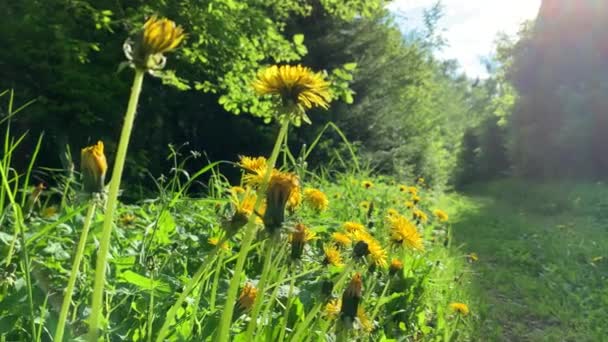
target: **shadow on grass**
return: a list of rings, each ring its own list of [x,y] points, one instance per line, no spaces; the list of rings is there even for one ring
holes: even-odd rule
[[[603,204],[608,198],[608,188],[602,185],[550,184],[534,184],[508,180],[473,186],[466,190],[465,195],[454,195],[450,198],[453,215],[454,246],[458,246],[464,251],[477,253],[479,260],[473,264],[473,293],[479,296],[477,335],[479,340],[490,341],[602,341],[608,334],[608,238],[608,220]]]

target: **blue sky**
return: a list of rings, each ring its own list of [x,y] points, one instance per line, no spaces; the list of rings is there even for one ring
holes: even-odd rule
[[[521,23],[526,20],[535,18],[538,12],[541,0],[443,0],[444,10],[444,15],[439,24],[444,36],[449,43],[438,55],[443,58],[457,59],[465,72],[471,77],[487,77],[484,67],[480,62],[481,57],[490,55],[493,51],[494,40],[499,32],[503,32],[512,35],[516,34]],[[394,0],[388,7],[391,11],[404,18],[403,27],[408,29],[421,26],[423,10],[433,5],[437,0]]]

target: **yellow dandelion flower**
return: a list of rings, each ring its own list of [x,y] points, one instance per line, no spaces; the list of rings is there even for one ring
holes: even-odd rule
[[[373,329],[373,322],[370,320],[362,306],[359,306],[358,310],[357,311],[357,317],[360,325],[363,331],[367,332],[365,333],[370,333]]]
[[[323,211],[327,209],[329,205],[329,201],[327,197],[323,192],[318,189],[309,188],[304,190],[304,201],[312,208],[318,211]]]
[[[56,206],[51,206],[44,208],[41,213],[41,215],[43,218],[47,218],[47,219],[57,214],[58,210]]]
[[[123,226],[127,226],[131,225],[135,222],[136,218],[137,217],[130,213],[124,213],[120,218],[120,222]]]
[[[345,234],[340,232],[336,232],[332,234],[332,238],[334,242],[338,245],[342,247],[347,247],[351,245],[352,244],[352,240]]]
[[[302,119],[307,122],[310,123],[304,112],[307,110],[317,106],[327,109],[331,100],[331,93],[329,88],[329,84],[325,79],[322,73],[315,73],[309,68],[299,65],[295,66],[287,65],[278,66],[274,65],[260,71],[252,85],[255,91],[260,95],[275,95],[281,98],[283,106],[288,107],[295,106],[303,114]]]
[[[300,205],[302,201],[302,196],[299,188],[296,189],[298,190],[292,192],[287,203],[286,207],[290,212],[294,212]]]
[[[452,302],[454,303],[450,303],[449,306],[453,312],[457,313],[461,315],[465,316],[469,314],[469,308],[466,304],[457,302]]]
[[[387,256],[386,252],[379,242],[370,234],[363,230],[355,230],[350,233],[352,240],[356,242],[354,247],[353,252],[356,257],[363,257],[369,255],[373,262],[378,266],[384,268],[387,266]]]
[[[416,195],[413,195],[411,199],[412,201],[415,205],[419,203],[421,199],[420,196]]]
[[[340,313],[341,307],[342,304],[340,299],[333,299],[329,301],[328,301],[324,309],[323,316],[330,320],[333,320],[337,318]]]
[[[399,185],[399,191],[403,193],[407,192],[408,190],[408,186],[404,185]]]
[[[389,208],[387,211],[387,216],[392,217],[390,216],[395,216],[399,215],[399,213],[396,209],[392,208]]]
[[[125,43],[123,47],[126,57],[138,68],[145,70],[149,69],[156,70],[163,68],[166,60],[163,54],[175,49],[182,42],[185,37],[183,29],[170,20],[154,16],[147,20],[138,36],[138,38],[134,41],[130,39]]]
[[[217,246],[220,241],[220,238],[216,237],[211,237],[208,239],[208,243],[213,246]],[[228,249],[229,251],[229,246],[228,246],[227,242],[223,242],[220,248],[227,251]]]
[[[447,222],[449,217],[447,213],[442,210],[438,209],[437,209],[433,212],[434,214],[440,222]]]
[[[369,189],[373,187],[373,183],[371,181],[367,180],[366,180],[362,182],[362,186],[366,189]]]
[[[324,263],[325,265],[330,264],[334,266],[340,267],[344,265],[340,252],[336,247],[332,246],[326,246],[323,248],[325,256]]]
[[[359,207],[364,211],[368,211],[370,207],[370,202],[368,201],[362,201],[359,203]]]
[[[415,186],[412,186],[408,187],[408,192],[412,195],[416,195],[418,194],[418,190]]]
[[[467,260],[471,263],[478,261],[479,257],[478,257],[477,253],[473,252],[471,253],[470,253],[466,256]]]
[[[108,167],[104,151],[104,145],[102,141],[98,141],[95,145],[81,149],[81,169],[84,191],[88,193],[101,193],[103,190],[106,172]]]
[[[406,201],[405,204],[406,208],[411,209],[413,209],[415,205],[412,201]]]
[[[386,268],[388,264],[387,261],[387,254],[385,250],[378,241],[372,238],[367,240],[369,253],[371,258],[377,267]]]
[[[426,223],[428,220],[428,216],[422,210],[416,209],[415,209],[413,213],[413,218],[419,222]]]
[[[362,232],[366,231],[366,229],[362,224],[355,222],[348,221],[343,224],[343,228],[346,232],[350,233],[357,232]]]
[[[243,182],[248,185],[255,187],[260,185],[264,180],[267,168],[267,161],[265,157],[256,157],[240,156],[239,160],[238,165],[247,171],[243,177]]]
[[[391,240],[396,243],[418,250],[422,251],[424,248],[421,235],[418,232],[414,224],[412,223],[406,218],[400,215],[395,217],[389,217],[388,221],[390,225],[391,233]]]

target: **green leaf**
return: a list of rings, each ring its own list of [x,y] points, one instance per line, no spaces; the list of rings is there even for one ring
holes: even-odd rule
[[[302,34],[296,34],[293,36],[293,40],[295,44],[299,45],[303,44],[304,40],[304,35]]]
[[[119,280],[136,286],[141,289],[150,291],[153,290],[168,293],[171,291],[169,285],[163,282],[146,277],[129,270],[120,274]]]

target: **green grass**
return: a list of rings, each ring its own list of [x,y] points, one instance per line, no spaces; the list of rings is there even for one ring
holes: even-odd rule
[[[473,289],[479,296],[479,306],[471,309],[479,316],[476,339],[491,341],[602,341],[608,334],[608,216],[608,186],[601,183],[591,184],[556,183],[539,184],[531,182],[509,180],[472,186],[465,190],[466,196],[454,195],[444,199],[444,206],[448,206],[453,210],[455,243],[463,245],[462,250],[478,253],[479,261],[473,264]]]

